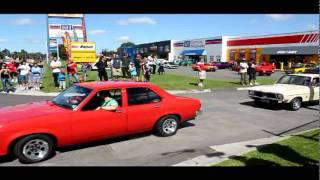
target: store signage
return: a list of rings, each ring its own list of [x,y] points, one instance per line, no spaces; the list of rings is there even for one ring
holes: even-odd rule
[[[52,38],[62,38],[66,31],[67,32],[69,33],[71,37],[74,37],[83,38],[83,32],[82,25],[64,25],[54,24],[50,24],[49,27],[49,37]]]
[[[96,43],[94,42],[71,42],[71,59],[75,62],[95,62],[96,60]]]
[[[73,30],[73,26],[71,25],[61,25],[61,30]]]
[[[193,40],[192,42],[191,40],[191,45],[189,46],[194,47],[204,47],[204,44],[202,40]]]
[[[190,41],[184,41],[184,47],[190,47]]]
[[[48,14],[48,17],[53,17],[68,18],[82,18],[83,16],[83,14]]]
[[[280,54],[297,54],[297,51],[278,51],[275,53]]]

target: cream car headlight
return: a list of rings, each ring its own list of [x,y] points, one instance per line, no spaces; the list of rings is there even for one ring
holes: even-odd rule
[[[284,96],[281,94],[276,94],[276,97],[281,100],[283,100]]]
[[[248,91],[249,95],[254,95],[254,91],[250,90]]]

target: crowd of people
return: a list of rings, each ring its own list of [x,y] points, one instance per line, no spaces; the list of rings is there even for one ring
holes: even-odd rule
[[[0,62],[0,77],[2,84],[2,91],[0,92],[5,93],[14,92],[18,89],[13,85],[17,82],[19,88],[24,91],[34,87],[35,90],[40,90],[40,89],[44,75],[43,67],[43,63],[41,59],[35,60],[30,60],[28,61],[24,59],[18,60],[20,59],[10,59],[7,63],[2,60]]]
[[[98,76],[100,81],[117,80],[121,77],[124,78],[128,78],[134,81],[140,81],[149,82],[152,74],[155,74],[158,65],[158,74],[163,75],[165,71],[164,70],[164,60],[158,60],[156,56],[152,55],[147,57],[143,57],[138,53],[135,58],[131,58],[127,55],[120,58],[117,54],[112,54],[114,55],[110,58],[104,56],[100,56],[98,61],[95,65],[98,70]],[[110,78],[108,75],[106,68],[111,69]]]

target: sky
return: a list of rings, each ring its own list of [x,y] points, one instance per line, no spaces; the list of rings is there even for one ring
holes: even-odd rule
[[[310,14],[306,15],[302,14],[241,14],[149,14],[85,14],[88,37],[88,41],[94,41],[97,45],[97,52],[101,52],[102,49],[115,50],[124,42],[130,41],[136,44],[166,40],[183,40],[197,38],[204,38],[224,35],[231,36],[249,36],[306,31],[315,30],[319,29],[319,14]],[[46,14],[0,14],[0,49],[8,48],[11,51],[19,51],[23,49],[29,52],[46,52],[46,41],[47,37],[46,18]],[[49,24],[81,24],[81,20],[59,19],[50,19]]]

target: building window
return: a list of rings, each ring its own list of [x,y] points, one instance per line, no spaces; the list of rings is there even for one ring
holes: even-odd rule
[[[216,55],[216,58],[217,62],[220,62],[221,58],[220,55]]]
[[[169,45],[165,45],[165,52],[169,52],[170,50]]]
[[[255,60],[256,58],[256,50],[254,49],[253,48],[250,52],[250,60]]]
[[[144,53],[147,53],[148,52],[148,48],[146,46],[144,49]]]
[[[230,60],[233,61],[235,60],[235,53],[237,52],[233,51],[230,51]]]
[[[164,51],[164,47],[162,46],[160,46],[159,49],[160,52],[163,52]]]
[[[240,50],[239,57],[241,60],[245,58],[245,50]]]
[[[210,61],[214,61],[214,56],[210,56]]]

